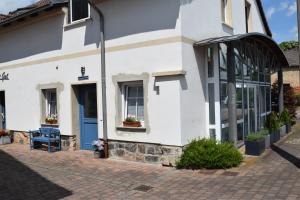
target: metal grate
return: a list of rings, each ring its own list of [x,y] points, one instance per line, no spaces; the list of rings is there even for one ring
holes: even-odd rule
[[[134,189],[134,190],[143,192],[147,192],[151,190],[152,188],[153,190],[153,187],[145,185],[141,185],[135,188]]]
[[[224,171],[226,172],[222,173],[222,175],[227,176],[237,176],[240,174],[237,172]]]

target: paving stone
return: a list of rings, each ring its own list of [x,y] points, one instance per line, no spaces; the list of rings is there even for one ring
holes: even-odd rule
[[[0,146],[0,199],[33,199],[37,200],[42,199],[110,199],[176,199],[223,199],[227,200],[242,199],[300,199],[300,171],[298,167],[282,154],[272,150],[252,164],[241,167],[233,171],[215,170],[202,170],[198,171],[180,170],[150,164],[122,161],[112,159],[102,160],[93,158],[93,152],[83,151],[58,152],[49,154],[45,151],[37,150],[30,151],[27,145],[11,144],[13,145]],[[149,153],[145,159],[155,162],[160,158],[155,154],[160,151],[171,154],[176,150],[157,149],[142,145],[120,147],[112,144],[111,154],[117,154],[130,157],[132,151],[140,153]],[[296,139],[300,137],[300,130],[298,132],[288,137],[287,140],[276,145],[296,159],[300,158],[300,148]],[[146,192],[140,192],[133,189],[143,185],[154,187]],[[143,155],[139,159],[144,159]]]

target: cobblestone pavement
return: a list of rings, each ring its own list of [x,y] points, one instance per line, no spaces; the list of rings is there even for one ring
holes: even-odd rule
[[[39,150],[30,151],[28,146],[12,144],[0,147],[0,200],[21,199],[92,199],[166,199],[170,200],[177,199],[221,199],[249,199],[253,200],[264,199],[300,199],[300,171],[297,165],[297,155],[290,155],[286,150],[291,150],[299,154],[300,132],[291,136],[264,155],[262,159],[258,159],[254,163],[246,164],[239,168],[228,171],[221,170],[215,171],[200,171],[176,170],[172,168],[166,168],[156,165],[110,160],[94,160],[91,152],[80,151],[72,152],[59,152],[50,154]],[[149,191],[142,191],[136,190],[141,184],[149,187],[139,187]]]

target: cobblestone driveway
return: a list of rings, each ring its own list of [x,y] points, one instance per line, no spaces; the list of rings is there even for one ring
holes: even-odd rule
[[[70,199],[166,199],[170,200],[177,199],[231,199],[300,199],[300,171],[297,167],[297,158],[286,153],[286,149],[300,150],[298,141],[300,137],[300,132],[282,144],[254,164],[247,165],[232,171],[178,171],[174,169],[153,165],[110,160],[94,160],[90,152],[79,151],[75,152],[61,152],[49,154],[40,150],[29,151],[29,147],[22,145],[9,145],[0,147],[0,199]],[[146,192],[134,190],[141,185],[151,186],[150,190]]]

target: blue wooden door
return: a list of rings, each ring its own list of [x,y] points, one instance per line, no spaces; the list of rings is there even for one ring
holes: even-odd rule
[[[98,139],[98,134],[97,113],[97,98],[96,85],[87,85],[85,86],[80,86],[79,96],[80,124],[80,143],[81,149],[86,150],[92,150],[92,143],[93,141]]]
[[[6,92],[2,91],[0,93],[0,113],[1,129],[6,129],[6,117],[5,102],[5,93]]]

